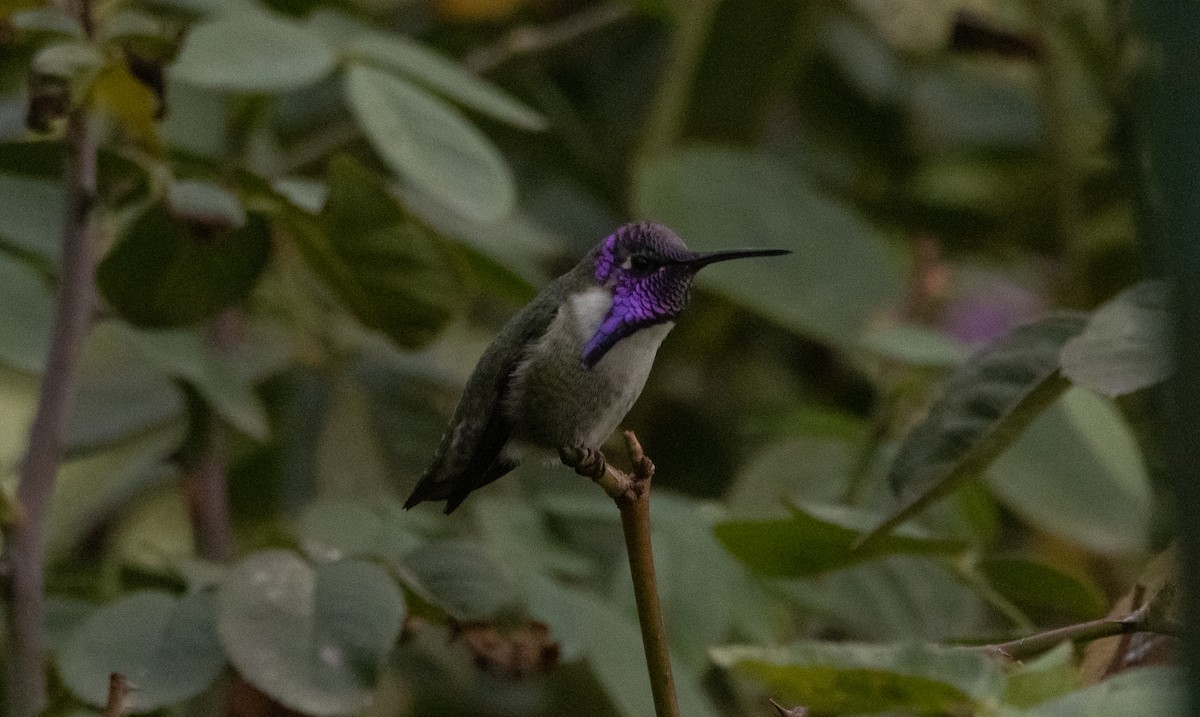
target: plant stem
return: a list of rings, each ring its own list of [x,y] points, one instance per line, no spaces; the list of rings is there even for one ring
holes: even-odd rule
[[[1143,606],[1124,616],[1117,618],[1107,617],[1083,623],[1076,624],[1050,630],[1007,642],[981,646],[973,649],[1015,661],[1029,658],[1051,649],[1065,641],[1089,641],[1117,635],[1146,631],[1147,606]]]
[[[678,139],[689,102],[692,85],[718,4],[717,0],[698,0],[690,4],[687,12],[680,12],[674,27],[675,35],[667,62],[660,75],[660,85],[649,112],[637,157],[643,160],[669,150]]]
[[[51,343],[40,387],[38,403],[17,485],[17,499],[22,518],[7,528],[5,541],[9,576],[7,587],[8,614],[9,716],[32,717],[43,712],[47,702],[44,633],[45,523],[53,493],[68,418],[74,406],[77,384],[77,365],[88,332],[95,301],[95,224],[93,212],[97,191],[97,139],[84,107],[76,107],[68,114],[66,134],[67,158],[65,180],[68,197],[68,208],[64,231],[62,262]]]
[[[128,707],[129,684],[125,676],[120,673],[111,673],[110,680],[108,698],[102,717],[123,717]]]
[[[568,46],[590,33],[609,27],[633,16],[631,8],[624,3],[613,3],[588,8],[550,24],[539,26],[517,26],[494,44],[477,48],[464,58],[463,64],[476,73],[486,73],[514,59]]]
[[[633,432],[626,430],[625,435],[629,454],[633,467],[633,475],[625,474],[609,466],[597,481],[618,506],[628,555],[643,644],[657,717],[679,717],[679,712],[665,628],[657,588],[652,549],[650,519],[650,484],[654,469]]]

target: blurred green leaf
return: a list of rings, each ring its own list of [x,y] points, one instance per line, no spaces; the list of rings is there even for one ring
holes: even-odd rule
[[[758,452],[739,473],[725,500],[731,511],[744,516],[770,514],[786,511],[788,505],[798,500],[832,504],[843,497],[859,449],[851,441],[841,437],[813,436],[806,435],[768,445]]]
[[[1049,565],[1018,557],[992,557],[982,559],[977,566],[994,589],[1024,611],[1060,616],[1080,621],[1096,619],[1107,613],[1108,602],[1104,593],[1093,581],[1069,574]]]
[[[1026,431],[991,466],[985,475],[990,490],[1016,513],[1048,532],[1102,553],[1114,554],[1135,553],[1147,549],[1154,500],[1141,454],[1131,430],[1111,402],[1077,387],[1068,390],[1054,407],[1038,416]]]
[[[809,187],[797,172],[766,156],[726,149],[694,149],[647,161],[638,168],[633,203],[639,215],[670,224],[693,249],[757,246],[793,249],[792,256],[740,262],[710,268],[701,274],[701,284],[712,288],[800,333],[849,349],[869,320],[903,293],[903,276],[899,259],[861,217]]]
[[[155,427],[97,452],[68,460],[60,468],[47,527],[50,553],[60,555],[73,549],[79,541],[103,521],[150,488],[170,478],[174,472],[168,461],[182,443],[186,427],[179,421]]]
[[[743,520],[724,521],[715,525],[714,532],[718,540],[753,571],[764,575],[778,577],[808,577],[843,568],[885,555],[900,554],[946,555],[962,551],[966,546],[965,542],[925,537],[914,529],[903,529],[859,549],[854,549],[860,533],[875,520],[872,514],[841,505],[794,507],[790,519],[757,521]]]
[[[104,61],[104,57],[93,43],[81,41],[69,41],[50,44],[40,49],[33,59],[32,66],[34,71],[42,75],[47,75],[68,80],[76,79],[85,73],[98,71]]]
[[[861,339],[860,344],[862,348],[883,358],[896,360],[910,365],[940,368],[954,367],[964,362],[969,355],[967,348],[946,334],[928,326],[907,324],[867,329]]]
[[[211,592],[198,592],[178,599],[166,593],[145,591],[132,593],[90,615],[63,648],[58,660],[59,674],[73,693],[88,704],[101,708],[107,704],[110,673],[122,673],[131,685],[128,706],[134,712],[146,712],[187,700],[199,694],[215,681],[226,663],[216,632],[215,602]]]
[[[540,114],[512,97],[496,86],[476,76],[454,61],[410,39],[397,35],[372,34],[352,41],[347,50],[351,60],[394,72],[425,86],[449,99],[501,121],[522,129],[537,131],[545,129],[547,121]]]
[[[793,598],[797,609],[814,621],[813,629],[848,635],[851,639],[946,641],[977,633],[986,623],[985,609],[980,597],[941,561],[932,560],[926,556],[895,555],[823,575],[811,580],[798,581],[778,586]]]
[[[79,391],[68,429],[66,447],[69,455],[80,455],[184,418],[185,407],[182,391],[169,375],[153,362],[146,362],[144,354],[129,340],[130,330],[115,321],[100,321],[91,331],[85,345],[79,371]]]
[[[169,330],[147,331],[121,326],[120,331],[124,339],[164,372],[193,386],[212,407],[233,426],[259,441],[267,441],[270,432],[266,410],[255,391],[254,380],[258,377],[239,371],[234,356],[226,354],[213,345],[202,332],[195,330]]]
[[[270,250],[270,232],[267,220],[261,214],[251,214],[245,226],[235,230],[192,224],[178,219],[164,203],[151,206],[132,222],[125,235],[100,263],[97,277],[101,292],[123,317],[138,325],[153,327],[173,326],[197,322],[245,297],[255,285],[267,262]]]
[[[315,83],[332,72],[336,62],[335,52],[319,33],[285,17],[259,10],[244,10],[227,13],[198,23],[189,32],[170,72],[172,79],[207,88],[232,91],[269,93],[287,91]]]
[[[1043,138],[1043,114],[1035,86],[1030,82],[1021,82],[992,74],[967,62],[953,62],[917,71],[912,77],[907,120],[909,137],[922,149],[944,153],[973,150],[1033,150]]]
[[[947,379],[926,418],[911,431],[901,446],[889,474],[889,481],[899,496],[915,496],[864,539],[864,547],[948,493],[962,481],[980,474],[1067,385],[1058,372],[1058,353],[1065,342],[1082,331],[1086,319],[1082,314],[1056,314],[1020,327],[976,353]]]
[[[39,236],[62,225],[65,204],[59,189],[57,201],[49,197],[50,186],[59,187],[65,168],[64,144],[58,140],[0,141],[0,172],[32,179],[48,180],[48,184],[39,189],[32,189],[27,184],[21,191],[36,191],[46,203],[37,205],[17,205],[22,200],[20,194],[0,200],[5,217],[13,217],[12,227],[32,226]],[[107,147],[99,147],[97,156],[98,192],[103,201],[114,205],[135,200],[145,195],[150,187],[150,179],[146,169],[137,163]],[[26,247],[55,261],[59,258],[59,243],[62,237],[55,235],[53,239],[53,246],[44,248]],[[4,228],[0,228],[0,236],[8,236],[10,224],[6,222]],[[15,177],[5,177],[3,182],[11,182]],[[33,216],[44,211],[44,216]]]
[[[0,230],[0,242],[7,243],[20,251],[27,252],[52,262],[57,262],[62,238],[65,209],[65,199],[60,182],[31,177],[0,175],[0,215],[6,218]]]
[[[396,586],[382,569],[370,563],[347,560],[312,567],[295,554],[277,549],[253,554],[241,560],[218,590],[218,628],[222,643],[232,663],[244,678],[281,704],[309,715],[334,715],[360,711],[369,705],[378,669],[395,642],[404,619],[405,605]]]
[[[1002,675],[997,665],[986,657],[971,651],[914,644],[888,645],[807,642],[780,648],[741,646],[714,648],[711,652],[714,662],[762,684],[774,698],[788,703],[804,705],[815,713],[831,714],[897,711],[923,713],[959,713],[983,709],[1001,689]]]
[[[0,253],[0,334],[5,337],[0,343],[0,361],[12,367],[31,373],[41,373],[48,353],[54,308],[54,295],[46,280],[25,263]]]
[[[523,612],[523,599],[517,586],[496,561],[475,543],[458,540],[447,540],[428,543],[405,556],[402,562],[414,589],[424,598],[457,620],[466,621],[495,619]]]
[[[1075,663],[1074,646],[1069,641],[1034,659],[1019,665],[1008,677],[1004,700],[1006,704],[1021,708],[1031,707],[1037,704],[1063,695],[1081,687],[1081,676]]]
[[[501,219],[512,210],[516,200],[514,180],[504,159],[490,141],[450,106],[401,78],[363,66],[353,66],[346,72],[345,89],[348,102],[363,130],[381,156],[395,172],[423,191],[468,217],[485,222]]]
[[[215,183],[195,180],[181,180],[172,183],[169,188],[169,202],[173,212],[177,215],[208,226],[226,227],[235,229],[243,227],[247,220],[246,213],[236,195]]]
[[[1166,335],[1167,301],[1167,287],[1160,282],[1144,282],[1122,293],[1095,311],[1083,333],[1067,342],[1061,353],[1062,372],[1071,381],[1110,397],[1120,396],[1163,382],[1171,373],[1172,358]]]
[[[380,177],[350,158],[336,158],[329,167],[330,194],[318,224],[294,212],[291,218],[298,244],[311,267],[326,281],[362,323],[384,333],[405,348],[416,348],[430,341],[464,302],[456,265],[435,236],[405,215]]]
[[[342,500],[326,499],[313,502],[306,507],[292,527],[292,532],[305,554],[315,561],[326,562],[352,558],[378,557],[391,566],[403,566],[403,557],[420,546],[422,540],[419,536],[420,519],[417,515],[403,511],[394,501]]]
[[[527,585],[531,598],[531,613],[548,624],[553,635],[562,642],[568,653],[581,654],[620,717],[643,717],[654,714],[652,695],[642,652],[641,637],[635,620],[619,613],[600,599],[581,590],[564,586],[543,577],[536,577]],[[691,675],[681,674],[675,679],[680,713],[693,717],[714,717],[716,713],[705,697],[698,680]]]
[[[1186,714],[1186,683],[1183,671],[1178,667],[1157,666],[1124,671],[1102,682],[1075,691],[1025,710],[1017,709],[1002,709],[997,712],[998,717],[1126,717],[1133,714],[1142,717],[1181,717]]]

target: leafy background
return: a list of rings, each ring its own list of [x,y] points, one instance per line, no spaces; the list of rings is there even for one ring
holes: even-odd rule
[[[652,709],[616,512],[600,492],[559,467],[529,466],[472,497],[454,516],[398,506],[424,468],[473,363],[503,320],[617,224],[633,217],[667,221],[697,250],[741,245],[791,248],[787,259],[722,265],[703,274],[692,306],[664,345],[645,393],[627,420],[658,464],[652,520],[662,594],[684,715],[771,714],[767,697],[820,714],[886,712],[1064,715],[1174,714],[1181,683],[1169,637],[1101,641],[1016,663],[962,648],[1125,612],[1171,594],[1171,569],[1150,561],[1172,538],[1159,485],[1163,449],[1147,423],[1152,399],[1170,370],[1162,345],[1163,285],[1144,280],[1133,209],[1138,148],[1129,135],[1130,101],[1147,49],[1127,27],[1124,3],[641,0],[608,4],[542,0],[121,0],[97,4],[94,35],[53,5],[5,0],[0,9],[0,480],[11,496],[47,354],[65,207],[55,96],[86,104],[101,129],[99,308],[85,347],[80,390],[49,519],[48,635],[53,649],[52,715],[89,715],[103,705],[110,671],[130,676],[134,712],[194,714],[650,715]],[[198,474],[215,464],[233,513],[222,551],[200,509]]]

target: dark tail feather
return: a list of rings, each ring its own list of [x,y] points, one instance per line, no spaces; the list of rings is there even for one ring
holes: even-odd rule
[[[478,480],[470,480],[467,471],[455,478],[438,480],[428,474],[422,478],[410,496],[405,502],[403,507],[407,510],[422,502],[442,500],[446,500],[445,514],[450,514],[463,502],[470,493],[487,485],[513,470],[519,464],[515,460],[505,457],[498,457]]]

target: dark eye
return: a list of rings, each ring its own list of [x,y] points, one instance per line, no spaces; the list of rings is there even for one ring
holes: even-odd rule
[[[641,273],[650,273],[655,267],[655,263],[648,257],[641,255],[635,255],[630,258],[630,266],[633,271]]]

